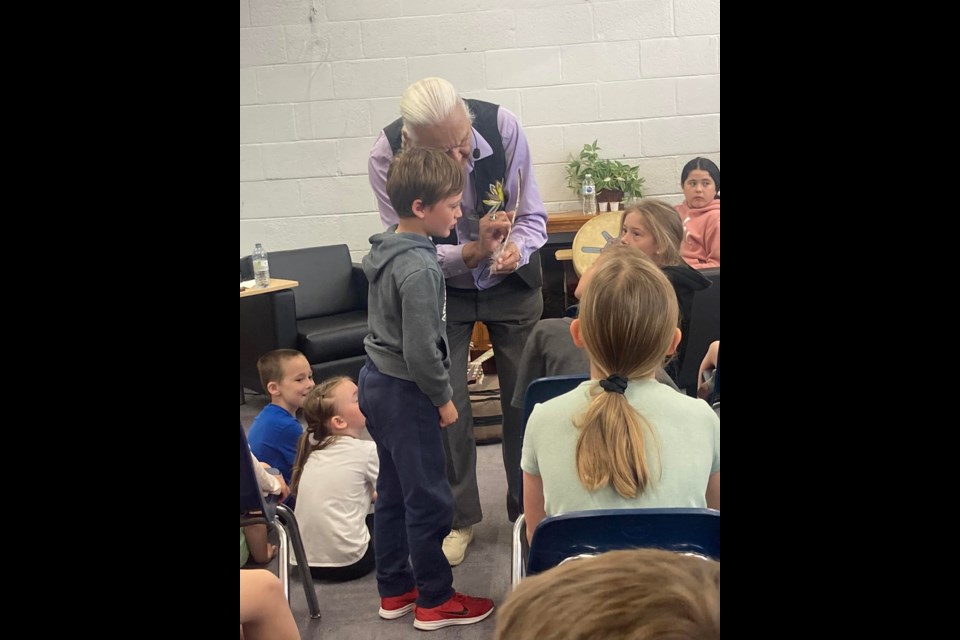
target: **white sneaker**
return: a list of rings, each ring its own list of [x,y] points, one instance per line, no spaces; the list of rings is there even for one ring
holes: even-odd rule
[[[445,538],[442,545],[443,552],[451,567],[459,565],[464,559],[467,547],[473,538],[473,526],[460,529],[453,529]]]

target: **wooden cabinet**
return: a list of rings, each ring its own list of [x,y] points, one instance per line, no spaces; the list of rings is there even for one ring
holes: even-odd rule
[[[577,231],[588,221],[594,218],[579,211],[548,213],[547,227],[548,235],[547,243],[540,250],[543,272],[543,293],[544,305],[543,318],[551,318],[562,317],[567,306],[574,301],[572,293],[576,286],[578,279],[569,260],[558,261],[555,254],[557,250],[570,249]]]
[[[561,212],[548,214],[547,227],[548,234],[561,233],[571,233],[575,234],[579,230],[581,226],[594,217],[591,215],[585,215],[581,212],[576,211],[572,212]]]

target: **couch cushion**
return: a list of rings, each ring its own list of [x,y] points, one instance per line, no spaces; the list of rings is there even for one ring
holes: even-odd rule
[[[347,245],[337,245],[271,252],[268,255],[271,277],[295,280],[300,284],[294,290],[297,319],[338,314],[362,308],[365,302],[353,286],[351,257]]]
[[[320,363],[364,354],[363,340],[368,331],[366,311],[354,311],[345,313],[297,321],[299,349],[306,357],[310,363]]]

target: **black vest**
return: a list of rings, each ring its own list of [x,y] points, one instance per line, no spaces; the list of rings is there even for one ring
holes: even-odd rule
[[[506,162],[502,139],[497,124],[499,105],[472,99],[465,100],[475,117],[472,125],[490,145],[494,153],[486,158],[474,160],[474,168],[472,176],[475,194],[474,215],[482,215],[486,209],[482,202],[487,185],[493,184],[499,180],[505,184]],[[541,268],[539,250],[531,254],[528,263],[515,272],[530,288],[537,288],[542,286]],[[382,129],[395,156],[402,146],[402,117]],[[437,244],[450,243],[454,242],[452,233],[450,238],[433,238]]]

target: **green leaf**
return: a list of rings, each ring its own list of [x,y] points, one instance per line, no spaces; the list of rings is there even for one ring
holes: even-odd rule
[[[620,190],[624,192],[624,197],[642,197],[642,186],[645,180],[638,175],[639,166],[631,166],[616,160],[599,158],[598,140],[585,144],[576,159],[571,154],[570,159],[566,166],[567,187],[579,195],[585,174],[590,172],[597,184],[602,184],[607,188]]]

